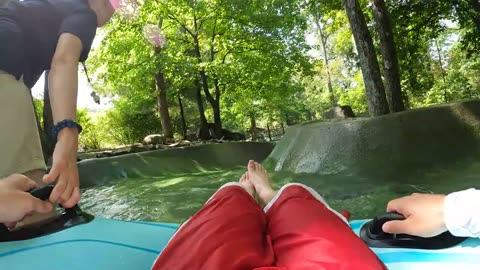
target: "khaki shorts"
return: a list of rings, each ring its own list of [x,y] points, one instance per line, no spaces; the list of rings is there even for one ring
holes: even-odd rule
[[[14,173],[23,173],[37,169],[46,169],[39,135],[37,125],[34,109],[29,91],[22,81],[16,80],[14,76],[5,73],[0,70],[0,177],[4,177]]]

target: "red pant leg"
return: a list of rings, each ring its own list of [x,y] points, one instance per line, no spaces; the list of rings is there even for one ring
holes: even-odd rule
[[[158,257],[152,269],[159,270],[249,270],[259,267],[270,266],[274,264],[274,258],[271,243],[267,237],[266,230],[266,217],[263,211],[249,194],[239,185],[223,186],[203,207],[178,230],[167,246]]]
[[[366,270],[387,269],[377,257],[350,228],[346,221],[330,210],[318,193],[309,188],[299,184],[293,184],[283,188],[266,208],[270,236],[277,261],[276,266],[285,267],[289,270],[317,270],[321,269],[330,270],[344,269],[353,270]]]

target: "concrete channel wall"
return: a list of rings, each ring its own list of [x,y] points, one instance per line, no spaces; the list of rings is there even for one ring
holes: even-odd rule
[[[285,135],[272,152],[266,162],[269,166],[278,170],[300,173],[329,174],[340,173],[348,173],[364,175],[389,175],[410,170],[421,170],[435,165],[459,162],[465,158],[480,158],[480,101],[469,101],[413,110],[374,118],[362,118],[333,122],[311,122],[289,127]]]

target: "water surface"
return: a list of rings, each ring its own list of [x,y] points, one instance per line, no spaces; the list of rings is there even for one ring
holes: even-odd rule
[[[218,169],[206,170],[197,173],[164,175],[152,178],[129,178],[90,188],[84,189],[81,205],[84,210],[98,216],[126,220],[137,220],[180,223],[196,212],[203,204],[222,184],[232,181],[236,181],[245,172],[245,167],[239,166],[224,170]],[[478,187],[480,182],[480,160],[463,161],[450,166],[433,168],[426,171],[408,172],[400,169],[397,175],[385,177],[367,177],[349,174],[321,175],[297,174],[282,172],[271,172],[271,182],[277,189],[288,182],[300,182],[312,187],[320,193],[334,209],[341,210],[345,209],[351,211],[353,219],[370,218],[385,211],[385,205],[390,199],[416,192],[439,193],[447,193],[472,187]]]

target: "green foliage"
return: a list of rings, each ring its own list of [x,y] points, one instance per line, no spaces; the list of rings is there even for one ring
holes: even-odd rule
[[[102,149],[105,145],[106,142],[102,136],[103,134],[103,130],[99,128],[94,119],[92,119],[92,115],[85,109],[81,109],[77,111],[77,120],[79,124],[83,127],[83,131],[79,136],[79,147],[83,147],[89,150],[93,150]]]
[[[142,142],[145,136],[151,134],[156,134],[160,133],[160,122],[154,111],[154,105],[152,104],[152,100],[145,100],[140,103],[133,103],[127,99],[121,99],[115,102],[115,108],[106,112],[104,116],[99,117],[98,125],[105,130],[105,136],[106,140],[120,145]]]
[[[39,123],[40,121],[40,126],[43,127],[43,116],[42,118],[43,113],[43,109],[44,105],[43,100],[34,98],[33,100],[34,104],[34,109],[35,107],[36,114],[38,117]]]
[[[306,48],[303,35],[306,28],[304,17],[300,13],[297,1],[266,1],[254,2],[222,1],[218,2],[204,1],[165,1],[145,1],[137,17],[129,21],[118,17],[105,29],[105,38],[101,47],[94,52],[89,62],[96,74],[96,87],[100,93],[117,96],[130,102],[122,102],[124,107],[133,106],[123,111],[135,110],[134,106],[143,100],[152,99],[157,95],[154,83],[154,76],[159,69],[163,71],[168,83],[168,94],[170,110],[173,114],[175,131],[179,132],[180,123],[177,102],[178,94],[184,99],[185,110],[189,113],[188,122],[198,126],[199,116],[192,118],[196,104],[194,81],[200,77],[201,72],[205,72],[209,91],[202,89],[205,100],[210,99],[209,95],[228,96],[221,99],[221,108],[227,116],[236,113],[250,115],[264,112],[265,106],[257,106],[253,109],[249,100],[270,99],[272,90],[284,93],[274,100],[279,103],[273,106],[277,109],[283,108],[292,89],[290,82],[293,73],[309,71],[309,64],[304,54]],[[168,44],[160,53],[156,53],[153,47],[142,35],[142,27],[148,24],[160,24],[163,32],[167,38]],[[208,105],[204,103],[207,117],[212,115]],[[125,135],[124,139],[129,142],[135,138]],[[149,113],[154,111],[153,103]],[[112,113],[111,117],[119,117]],[[238,128],[236,124],[231,128]],[[129,134],[134,131],[125,131]]]
[[[83,127],[83,131],[79,136],[79,148],[86,148],[89,150],[93,150],[100,149],[107,146],[112,143],[105,136],[105,130],[102,126],[98,125],[96,119],[94,119],[94,115],[86,109],[78,109],[77,112],[77,120],[79,124]],[[43,100],[34,98],[34,104],[37,116],[40,122],[40,125],[43,129],[43,107],[44,105]]]
[[[340,105],[350,105],[355,112],[360,113],[367,112],[368,108],[367,109],[366,95],[364,90],[365,88],[361,72],[359,70],[354,76],[352,83],[349,89],[341,94],[339,101]]]
[[[212,99],[219,98],[223,127],[244,132],[250,129],[254,119],[258,127],[279,127],[283,124],[292,124],[320,118],[331,106],[327,85],[329,73],[334,95],[340,105],[350,105],[357,114],[367,111],[365,88],[351,31],[341,1],[300,0],[222,1],[200,0],[193,1],[145,0],[136,16],[128,18],[117,16],[100,32],[104,38],[100,46],[93,51],[87,63],[92,68],[96,91],[116,99],[114,108],[97,117],[84,120],[86,125],[101,135],[95,135],[85,132],[82,143],[91,147],[139,142],[145,135],[162,132],[158,112],[155,75],[162,71],[166,79],[169,111],[176,137],[183,131],[178,98],[182,101],[188,133],[195,134],[200,124],[198,101],[203,105],[208,122],[213,122]],[[410,108],[479,97],[480,83],[478,75],[480,67],[477,47],[479,43],[474,21],[475,15],[467,0],[431,1],[386,1],[394,22],[397,51],[401,69],[401,82],[404,96]],[[167,39],[167,45],[160,50],[148,42],[143,33],[146,25],[158,25]],[[314,21],[320,22],[326,43],[327,58],[323,53]],[[374,28],[367,0],[360,1],[369,21],[369,27]],[[312,47],[305,43],[306,34],[314,36]],[[201,87],[201,100],[197,100],[197,81]],[[325,62],[328,58],[328,70]]]

